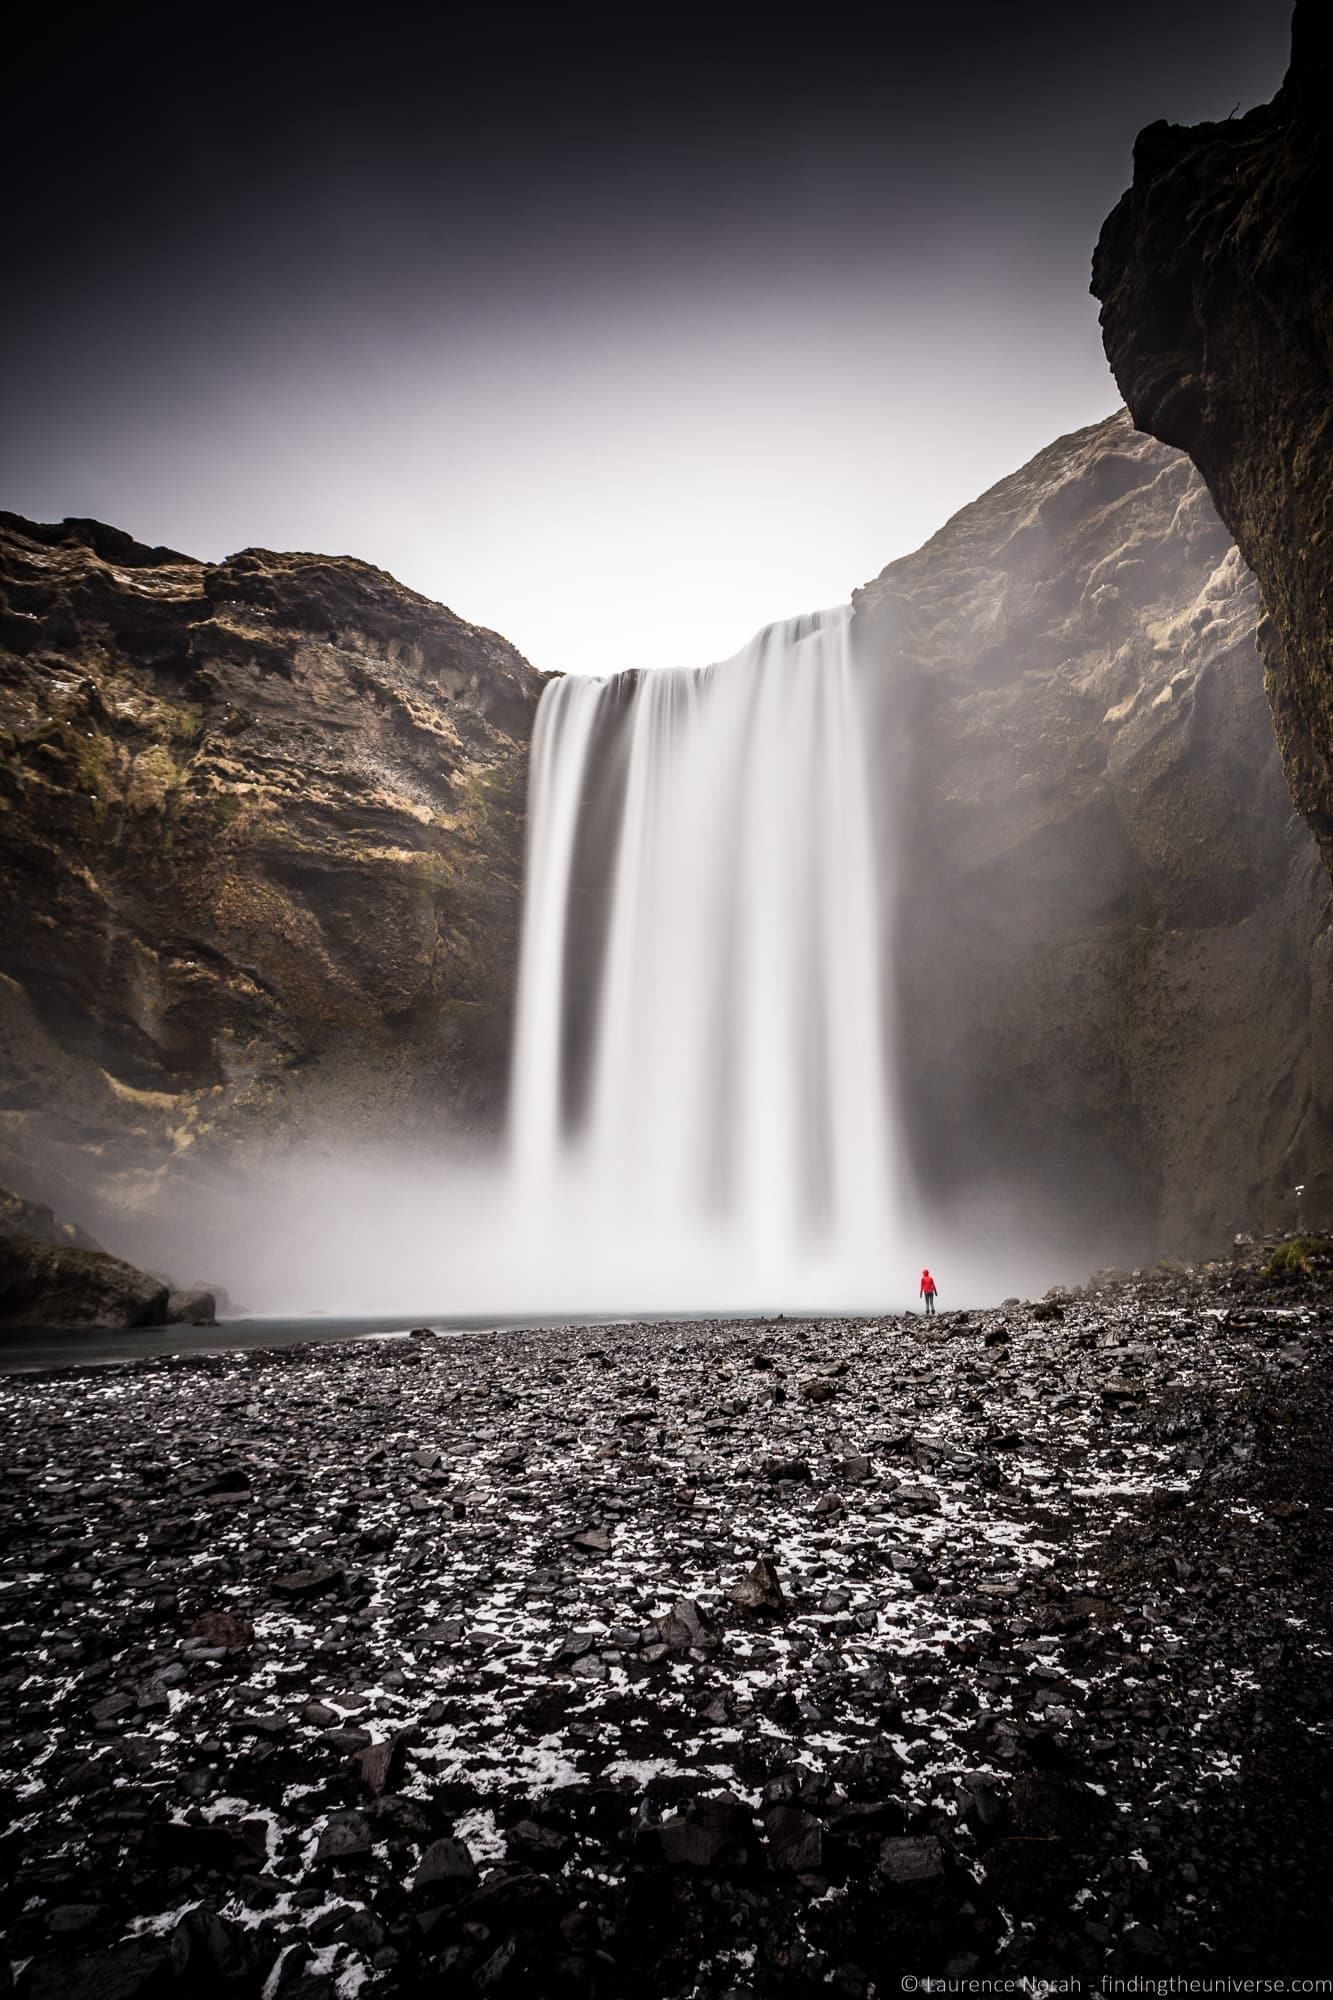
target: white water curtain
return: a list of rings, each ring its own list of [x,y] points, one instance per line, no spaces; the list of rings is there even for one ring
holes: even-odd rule
[[[875,1306],[903,1264],[901,1196],[879,931],[884,861],[873,834],[865,724],[849,642],[849,611],[842,609],[767,628],[734,660],[700,671],[664,671],[599,680],[569,676],[547,687],[536,723],[529,793],[529,841],[511,1108],[511,1162],[516,1194],[539,1236],[558,1230],[569,1284],[585,1258],[589,1303],[602,1300],[612,1271],[626,1310]]]

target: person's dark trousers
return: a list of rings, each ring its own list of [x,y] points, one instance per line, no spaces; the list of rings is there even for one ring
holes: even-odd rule
[[[935,1295],[932,1293],[926,1293],[924,1299],[926,1316],[933,1316],[935,1311]]]

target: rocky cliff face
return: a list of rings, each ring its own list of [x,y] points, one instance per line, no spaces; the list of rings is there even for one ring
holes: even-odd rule
[[[1310,834],[1291,809],[1265,706],[1255,642],[1259,594],[1188,459],[1135,431],[1125,413],[1053,445],[856,595],[858,644],[884,695],[884,806],[903,857],[896,962],[902,1066],[910,1140],[932,1192],[956,1201],[958,1227],[968,1229],[998,1187],[1025,1225],[1046,1214],[1055,1240],[1181,1255],[1217,1243],[1228,1230],[1290,1215],[1298,1181],[1313,1213],[1333,1131],[1333,1017],[1327,884]]]
[[[290,1136],[333,1116],[345,1132],[375,1133],[494,1122],[502,1100],[519,901],[526,752],[540,681],[513,648],[357,561],[249,550],[215,566],[140,544],[95,522],[48,527],[0,517],[0,1176],[89,1218],[154,1198],[185,1161],[218,1156],[281,1125]]]
[[[8,517],[0,534],[0,1175],[127,1247],[115,1219],[163,1204],[184,1172],[317,1130],[416,1140],[498,1121],[508,1054],[528,741],[540,680],[511,648],[356,561],[251,552],[208,566],[84,522],[46,529]],[[1328,885],[1308,830],[1291,809],[1263,698],[1256,644],[1259,593],[1186,457],[1134,431],[1124,413],[1047,449],[857,595],[854,631],[883,699],[884,852],[901,858],[901,879],[890,884],[907,1141],[928,1188],[968,1231],[981,1215],[1049,1218],[1053,1248],[1075,1256],[1212,1248],[1231,1229],[1294,1219],[1293,1188],[1306,1184],[1304,1221],[1322,1221],[1333,1112]]]
[[[1295,10],[1291,72],[1274,102],[1230,122],[1185,128],[1158,123],[1142,132],[1135,147],[1133,184],[1104,226],[1094,260],[1092,290],[1100,298],[1107,355],[1137,425],[1191,455],[1261,588],[1269,619],[1260,635],[1272,711],[1292,796],[1312,827],[1333,870],[1333,229],[1333,20],[1321,0],[1302,0]]]

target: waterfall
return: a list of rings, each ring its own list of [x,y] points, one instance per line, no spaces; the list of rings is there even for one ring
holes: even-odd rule
[[[527,866],[509,1132],[512,1186],[540,1238],[561,1243],[569,1309],[871,1308],[902,1286],[901,1204],[880,939],[884,860],[874,836],[862,705],[845,608],[768,627],[735,659],[704,669],[561,678],[546,687],[537,717],[530,776]]]

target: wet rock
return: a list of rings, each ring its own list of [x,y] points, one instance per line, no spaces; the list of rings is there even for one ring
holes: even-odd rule
[[[746,1867],[751,1856],[754,1828],[749,1810],[740,1799],[725,1795],[695,1801],[684,1814],[663,1821],[654,1831],[661,1858],[667,1866],[703,1870],[726,1870]]]
[[[1012,1922],[1009,1969],[1064,1961],[1070,1934],[1132,1970],[1131,1926],[1160,1929],[1188,1964],[1203,1920],[1229,1951],[1293,1890],[1317,1902],[1307,1838],[1320,1813],[1324,1655],[1304,1643],[1321,1575],[1318,1484],[1328,1348],[1314,1316],[1234,1325],[1161,1289],[1133,1304],[1105,1290],[1022,1337],[1002,1370],[974,1338],[922,1352],[896,1319],[837,1330],[841,1378],[868,1442],[853,1453],[818,1406],[742,1402],[755,1334],[743,1326],[615,1330],[616,1367],[586,1368],[577,1329],[450,1339],[409,1372],[406,1343],[351,1344],[82,1378],[0,1381],[10,1438],[0,1502],[0,1569],[11,1663],[0,1679],[0,1771],[29,1828],[8,1856],[19,1954],[65,1966],[122,1933],[126,1907],[172,1929],[192,1902],[287,1955],[273,1991],[338,1980],[384,1954],[386,2000],[473,1976],[510,1939],[519,1946],[499,1990],[519,1991],[577,1957],[584,1982],[616,1984],[642,1939],[665,1999],[680,2000],[723,1949],[789,1954],[789,1968],[865,1968],[876,1923],[929,1929],[936,1964],[987,1956]],[[213,1513],[197,1542],[157,1538],[234,1468],[246,1472],[254,1504]],[[756,1476],[767,1455],[842,1481],[843,1511],[816,1515],[808,1485]],[[270,1593],[269,1577],[319,1566],[344,1571],[338,1592],[311,1602]],[[767,1330],[793,1378],[834,1335],[794,1324]],[[629,1407],[656,1412],[642,1454],[599,1456]],[[1150,1385],[1143,1401],[1109,1412],[1098,1395],[1109,1368]],[[568,1536],[594,1509],[615,1546],[588,1562]],[[1274,1397],[1272,1364],[1299,1325],[1310,1356]],[[352,1553],[370,1523],[396,1531],[365,1574]],[[259,1601],[258,1637],[200,1623]],[[444,1835],[467,1853],[431,1887],[427,1856]],[[173,1656],[154,1604],[201,1628]],[[419,1480],[467,1507],[409,1511]],[[1242,1854],[1265,1895],[1226,1896]],[[524,1444],[522,1500],[506,1484],[510,1441]],[[52,1931],[77,1904],[99,1910],[86,1931]],[[879,1476],[853,1484],[841,1466],[872,1455]],[[1290,1718],[1293,1737],[1276,1760],[1265,1732]],[[960,1914],[943,1898],[957,1844]],[[1242,1761],[1224,1786],[1211,1775],[1217,1757]],[[1262,1795],[1262,1840],[1243,1818]],[[412,1748],[408,1797],[396,1745]],[[238,1990],[268,1983],[267,1958]]]
[[[329,1565],[324,1565],[284,1573],[274,1578],[271,1587],[275,1595],[292,1602],[309,1602],[338,1590],[344,1584],[346,1572],[342,1568]]]
[[[808,1460],[801,1458],[790,1458],[772,1457],[764,1460],[763,1469],[764,1477],[774,1484],[786,1481],[805,1483],[811,1481],[812,1473]]]
[[[359,1858],[369,1853],[373,1842],[372,1824],[363,1812],[350,1810],[331,1815],[319,1838],[315,1856],[317,1861],[342,1861]]]
[[[675,1652],[695,1647],[702,1648],[712,1641],[712,1629],[704,1613],[694,1600],[681,1598],[677,1600],[668,1616],[660,1621],[658,1628],[662,1643]]]
[[[251,1487],[251,1477],[241,1466],[230,1466],[206,1481],[202,1489],[206,1496],[249,1493]]]
[[[239,1989],[254,1978],[261,1965],[256,1938],[235,1922],[204,1908],[186,1912],[172,1931],[169,1945],[171,1974],[182,1990],[198,1993]]]
[[[823,1832],[820,1821],[812,1814],[788,1805],[774,1805],[764,1813],[763,1822],[770,1857],[775,1867],[792,1872],[806,1872],[818,1870],[822,1864]]]
[[[903,1836],[890,1838],[882,1842],[879,1851],[879,1870],[886,1879],[896,1886],[909,1887],[926,1886],[942,1881],[944,1873],[944,1854],[939,1840],[930,1836]]]
[[[157,1939],[137,1938],[90,1956],[73,1958],[61,1956],[35,1960],[26,1967],[15,1988],[20,2000],[159,2000],[168,2000],[175,1989],[167,1944]]]
[[[509,1829],[507,1839],[509,1850],[516,1858],[538,1868],[558,1867],[570,1850],[569,1838],[556,1830],[526,1819],[517,1823]]]
[[[759,1559],[746,1577],[727,1591],[730,1601],[744,1609],[778,1614],[786,1609],[786,1602],[776,1565],[771,1557],[765,1556]]]
[[[473,1988],[482,1994],[496,1991],[505,1981],[517,1956],[519,1947],[517,1938],[509,1938],[484,1960],[473,1976]]]
[[[92,1705],[91,1713],[94,1723],[103,1728],[116,1724],[135,1712],[138,1705],[135,1696],[125,1693],[116,1693],[104,1697]]]
[[[477,1883],[478,1872],[471,1853],[465,1843],[454,1838],[442,1838],[430,1844],[421,1857],[414,1879],[413,1888],[416,1895],[425,1900],[435,1900],[468,1890]]]
[[[51,1936],[62,1937],[76,1936],[98,1929],[106,1920],[107,1912],[101,1903],[71,1903],[54,1907],[46,1914],[46,1927]]]
[[[369,1745],[355,1754],[352,1762],[362,1786],[373,1797],[379,1798],[396,1780],[406,1756],[406,1741],[402,1735],[395,1735]]]

